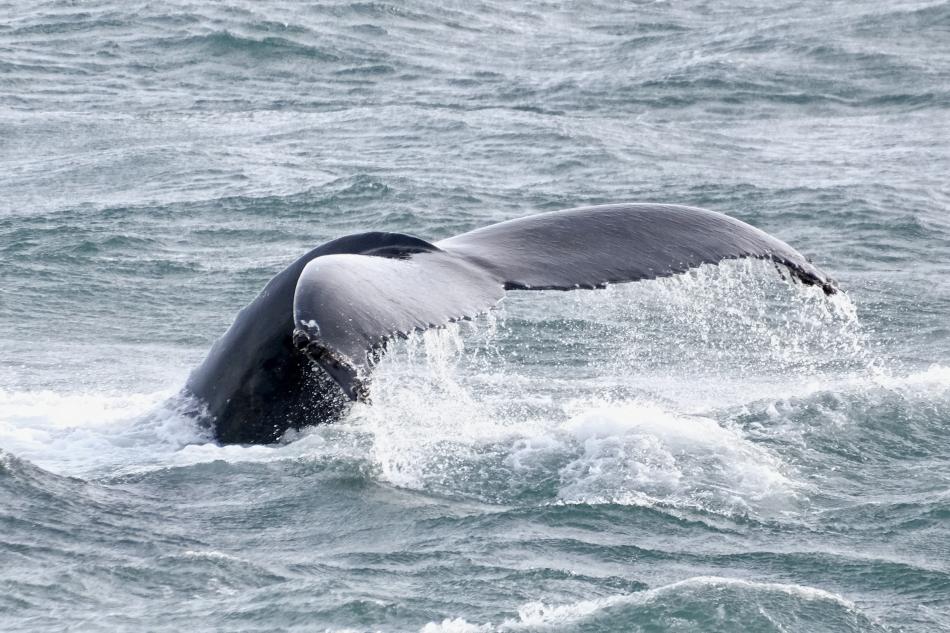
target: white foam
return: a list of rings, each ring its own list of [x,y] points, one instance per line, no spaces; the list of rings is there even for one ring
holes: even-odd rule
[[[188,413],[174,390],[145,394],[111,395],[97,394],[60,394],[48,391],[34,392],[14,392],[0,390],[0,446],[10,453],[58,474],[85,477],[124,475],[172,467],[182,467],[221,461],[230,463],[261,462],[305,458],[323,459],[338,457],[358,459],[362,452],[355,449],[361,434],[346,431],[347,427],[324,427],[292,436],[294,441],[271,445],[219,445],[211,441],[209,434]]]
[[[623,605],[634,606],[669,600],[672,595],[717,589],[726,589],[769,594],[780,594],[799,600],[812,602],[817,601],[831,603],[852,614],[865,617],[853,602],[832,592],[804,585],[754,581],[727,577],[699,576],[686,579],[651,589],[628,594],[620,594],[559,605],[549,605],[539,601],[526,603],[520,607],[516,618],[508,618],[498,623],[472,624],[461,618],[447,619],[439,623],[430,623],[421,628],[421,633],[469,633],[557,627],[590,618],[608,609]]]
[[[710,576],[697,576],[640,592],[616,595],[564,605],[550,606],[540,602],[529,603],[519,608],[517,621],[510,619],[503,622],[499,628],[516,629],[526,627],[551,626],[587,618],[599,612],[617,605],[635,605],[668,600],[671,594],[688,593],[716,588],[737,589],[752,592],[782,594],[805,601],[824,601],[833,603],[850,612],[858,612],[856,605],[851,601],[831,592],[804,585],[767,582],[759,582],[734,578]]]
[[[710,576],[698,576],[679,581],[644,592],[642,597],[646,600],[662,598],[665,594],[683,589],[705,589],[713,587],[722,587],[772,593],[780,593],[796,598],[809,601],[823,601],[832,602],[850,611],[859,611],[855,603],[835,593],[818,588],[790,583],[760,582],[737,578]]]
[[[270,445],[219,445],[185,412],[174,391],[123,395],[81,394],[59,394],[52,392],[18,392],[0,391],[0,446],[10,453],[58,474],[85,477],[125,475],[172,467],[182,467],[214,462],[269,462],[286,459],[341,457],[357,460],[361,452],[353,450],[358,436],[339,428],[327,427],[301,434],[292,442]]]
[[[721,425],[711,418],[673,413],[654,403],[629,402],[619,404],[586,408],[559,427],[581,444],[581,454],[561,469],[559,500],[568,503],[615,503],[639,505],[665,504],[695,506],[718,512],[745,512],[764,507],[783,509],[795,501],[797,484],[787,474],[790,469],[776,456],[745,438],[739,430]]]
[[[897,375],[882,368],[875,372],[872,376],[873,383],[883,388],[898,391],[923,394],[929,393],[940,394],[950,389],[950,367],[935,364],[924,370],[914,372],[904,375]]]
[[[446,619],[439,623],[430,622],[421,628],[420,633],[483,633],[495,630],[491,624],[476,625],[468,622],[461,618],[455,618],[451,619]]]
[[[173,393],[163,392],[145,394],[107,395],[91,393],[63,394],[47,391],[23,391],[15,392],[0,390],[0,441],[5,449],[42,467],[61,474],[80,475],[133,463],[147,463],[190,442],[201,441],[203,437],[195,424],[173,408],[162,405]]]
[[[194,550],[187,550],[180,555],[185,558],[209,560],[214,561],[224,561],[231,562],[250,563],[247,560],[228,554],[214,550],[202,550],[198,551]]]

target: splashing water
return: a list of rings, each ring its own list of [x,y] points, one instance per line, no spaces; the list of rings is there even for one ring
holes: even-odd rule
[[[455,325],[417,335],[394,347],[376,372],[372,389],[373,407],[360,407],[348,425],[370,435],[372,457],[383,479],[398,486],[501,503],[529,500],[538,503],[612,503],[693,507],[720,513],[782,513],[794,510],[803,484],[795,481],[795,471],[767,447],[749,438],[739,424],[716,420],[716,410],[813,392],[847,376],[865,375],[872,365],[854,307],[844,294],[827,299],[820,290],[784,283],[762,262],[738,262],[700,269],[681,277],[608,288],[604,291],[522,294],[484,323]],[[529,376],[518,365],[519,350],[527,349],[535,357],[563,357]],[[605,356],[610,361],[591,367],[584,364]]]

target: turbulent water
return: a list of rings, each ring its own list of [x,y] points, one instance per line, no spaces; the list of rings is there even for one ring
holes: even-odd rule
[[[192,2],[0,2],[0,629],[7,631],[497,631],[950,631],[950,185],[950,3],[929,1],[728,3],[363,2],[193,4]],[[216,446],[173,398],[209,346],[268,279],[304,251],[333,237],[370,228],[436,239],[507,218],[578,205],[622,201],[678,202],[727,212],[786,240],[835,277],[846,292],[835,299],[782,280],[769,265],[749,262],[702,268],[678,278],[572,293],[513,293],[487,318],[399,343],[376,373],[372,406],[358,405],[344,422],[295,433],[273,446]]]

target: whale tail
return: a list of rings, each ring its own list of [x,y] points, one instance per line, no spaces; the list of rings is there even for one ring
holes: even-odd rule
[[[327,372],[353,401],[367,398],[367,377],[388,339],[466,319],[492,309],[508,290],[601,288],[607,285],[671,276],[701,265],[741,258],[768,259],[804,284],[820,287],[827,295],[838,291],[834,281],[786,243],[733,217],[702,209],[677,205],[623,204],[571,209],[525,217],[485,227],[432,244],[404,235],[406,242],[378,252],[326,255],[310,260],[298,278],[293,302],[294,344]]]

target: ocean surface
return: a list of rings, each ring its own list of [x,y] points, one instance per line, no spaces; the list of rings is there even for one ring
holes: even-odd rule
[[[950,628],[950,2],[495,2],[150,2],[0,2],[0,631],[71,631],[582,631],[933,632]],[[838,280],[845,293],[835,298],[783,281],[769,264],[742,262],[600,291],[513,293],[486,318],[396,344],[375,376],[372,406],[358,405],[342,423],[292,433],[271,446],[217,446],[174,398],[212,343],[272,276],[303,252],[333,237],[378,228],[438,239],[503,219],[579,205],[623,201],[690,204],[729,213],[789,242]]]

